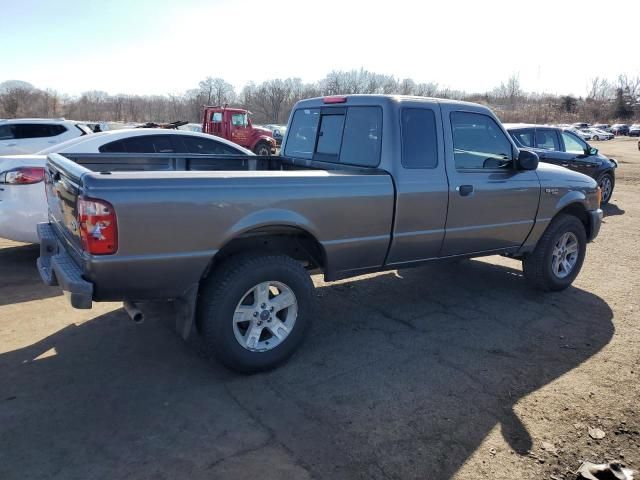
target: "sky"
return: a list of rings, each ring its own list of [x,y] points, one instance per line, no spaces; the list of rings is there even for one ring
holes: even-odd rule
[[[484,92],[492,89],[516,74],[527,92],[585,95],[590,78],[597,76],[615,79],[618,74],[640,75],[640,0],[626,0],[621,3],[567,0],[504,1],[490,0],[388,0],[383,2],[350,0],[126,0],[0,0],[0,33],[4,44],[0,64],[0,81],[19,80],[74,96],[88,90],[135,94],[181,94],[207,76],[222,77],[240,90],[243,84],[277,78],[297,77],[306,82],[315,82],[333,70],[363,69],[470,92]]]

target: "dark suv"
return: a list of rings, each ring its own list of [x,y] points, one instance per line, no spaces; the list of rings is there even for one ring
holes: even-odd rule
[[[538,154],[540,161],[556,164],[587,175],[595,179],[602,189],[602,204],[608,203],[612,195],[615,183],[615,170],[617,166],[617,162],[598,153],[598,149],[592,147],[572,131],[550,126],[518,124],[504,124],[506,128],[518,146],[531,150]]]
[[[630,128],[628,124],[614,124],[611,128],[611,133],[615,134],[616,135],[627,135],[629,134],[629,130]]]

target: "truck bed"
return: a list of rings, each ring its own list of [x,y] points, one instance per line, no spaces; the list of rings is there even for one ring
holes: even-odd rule
[[[280,157],[197,156],[109,154],[61,156],[52,153],[48,158],[46,183],[49,197],[50,223],[61,245],[81,269],[83,278],[97,285],[110,286],[93,292],[94,300],[121,300],[123,291],[133,299],[171,298],[179,295],[199,280],[218,251],[234,238],[263,227],[284,226],[298,229],[314,237],[321,244],[326,262],[324,274],[331,278],[379,268],[384,264],[391,238],[394,204],[394,186],[389,174],[379,169],[343,167],[322,162],[301,161]],[[77,226],[77,200],[80,195],[109,202],[117,213],[118,251],[111,255],[92,256],[83,251]]]

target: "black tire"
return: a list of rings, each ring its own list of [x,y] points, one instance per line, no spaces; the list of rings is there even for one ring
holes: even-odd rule
[[[198,302],[197,320],[206,350],[230,369],[244,373],[252,373],[271,369],[288,359],[301,344],[308,329],[313,298],[313,284],[309,275],[300,263],[287,256],[272,254],[243,254],[230,258],[220,265],[201,287]],[[250,289],[261,283],[275,281],[283,283],[293,291],[297,304],[297,317],[289,334],[280,344],[268,351],[251,351],[240,344],[235,335],[233,319],[236,308],[241,300]]]
[[[260,142],[255,146],[254,151],[254,153],[259,156],[270,156],[271,154],[271,148],[269,144],[265,142]]]
[[[615,185],[615,180],[614,176],[610,173],[603,173],[598,180],[598,184],[602,189],[602,194],[601,205],[605,205],[609,203],[613,193]],[[605,189],[603,188],[604,182],[608,179],[611,185],[610,190],[605,197]]]
[[[587,239],[584,225],[576,216],[561,214],[554,218],[549,226],[540,239],[534,251],[523,259],[523,269],[525,278],[534,288],[544,291],[559,291],[568,288],[575,279],[580,271],[585,257]],[[552,265],[553,250],[562,235],[570,231],[576,236],[578,243],[578,257],[573,268],[566,277],[560,278],[553,272]]]
[[[598,135],[595,135],[591,138],[595,141],[599,141],[600,139]]]

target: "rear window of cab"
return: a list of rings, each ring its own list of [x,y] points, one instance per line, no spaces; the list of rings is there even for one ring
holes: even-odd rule
[[[289,128],[285,150],[286,156],[358,166],[376,167],[380,161],[382,124],[382,111],[380,107],[359,106],[344,107],[302,108],[295,111]]]

